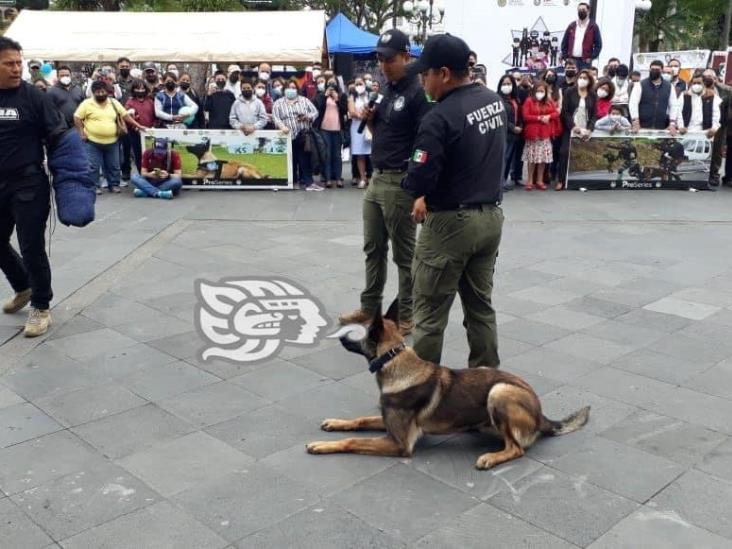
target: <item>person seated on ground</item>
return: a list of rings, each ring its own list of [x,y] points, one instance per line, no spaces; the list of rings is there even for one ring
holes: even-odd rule
[[[182,163],[179,153],[171,149],[168,140],[164,138],[156,138],[152,149],[146,149],[142,156],[142,167],[141,174],[132,175],[131,181],[136,188],[134,192],[135,197],[146,197],[166,199],[172,199],[174,195],[178,193],[182,186]]]
[[[627,118],[624,117],[622,105],[613,105],[608,115],[601,118],[596,122],[595,127],[596,130],[605,131],[612,135],[618,133],[627,133],[631,130],[631,125]]]
[[[232,104],[229,116],[229,120],[231,128],[241,130],[245,135],[249,135],[253,133],[257,130],[263,129],[267,125],[268,119],[265,107],[262,101],[258,98],[254,96],[254,87],[250,81],[244,81],[241,85],[241,96]]]
[[[694,73],[688,90],[679,97],[680,104],[678,109],[677,126],[681,135],[690,132],[704,132],[708,139],[713,139],[721,124],[721,111],[722,99],[715,91],[714,80],[710,78],[705,84],[702,69],[697,69]]]
[[[159,92],[155,96],[155,114],[161,126],[173,126],[182,124],[184,119],[190,116],[194,117],[198,110],[198,105],[187,95],[178,89],[177,76],[171,72],[167,72],[164,76],[164,90]],[[191,112],[185,116],[179,114],[180,109],[184,106],[189,108]]]

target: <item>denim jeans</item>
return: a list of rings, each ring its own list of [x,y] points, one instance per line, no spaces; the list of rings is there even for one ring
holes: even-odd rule
[[[99,187],[99,173],[101,168],[110,188],[119,186],[120,182],[120,164],[119,160],[120,152],[120,147],[118,142],[110,144],[101,144],[90,141],[86,141],[86,146],[87,154],[90,165],[90,174],[97,187]]]
[[[342,140],[340,131],[332,131],[322,130],[321,133],[325,141],[328,153],[328,161],[324,168],[323,173],[325,181],[340,181],[342,178],[342,158],[341,154]]]
[[[141,190],[151,197],[155,197],[158,191],[167,191],[169,190],[175,192],[181,189],[182,185],[182,179],[178,176],[172,176],[156,185],[144,177],[136,174],[131,177],[131,181],[136,188]]]

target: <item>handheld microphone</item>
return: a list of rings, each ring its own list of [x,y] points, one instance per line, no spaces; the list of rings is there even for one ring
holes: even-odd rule
[[[371,110],[375,105],[380,104],[384,96],[375,92],[371,92],[368,107]],[[362,134],[365,129],[367,124],[367,120],[365,119],[361,121],[357,131],[358,134]]]

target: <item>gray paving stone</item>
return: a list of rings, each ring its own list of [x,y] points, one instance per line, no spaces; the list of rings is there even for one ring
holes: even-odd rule
[[[652,547],[660,549],[687,548],[724,549],[730,547],[731,541],[694,526],[683,519],[674,511],[659,511],[650,506],[645,506],[618,523],[613,528],[590,545],[587,549],[610,549],[640,547]]]
[[[406,547],[403,543],[369,525],[362,520],[338,506],[330,504],[317,504],[245,538],[237,543],[237,549],[254,549],[296,547],[300,549],[337,549],[361,547],[372,549],[400,549]]]
[[[165,295],[161,297],[148,300],[144,303],[148,306],[160,311],[165,314],[174,316],[184,321],[193,322],[194,313],[197,302],[197,298],[193,292],[183,292]]]
[[[603,367],[577,379],[571,384],[603,396],[633,405],[647,408],[653,404],[666,399],[675,386],[664,382],[609,367]]]
[[[4,386],[0,385],[0,409],[25,402],[24,399],[14,392]]]
[[[732,400],[711,396],[684,388],[680,387],[665,394],[663,399],[650,403],[648,408],[659,413],[697,424],[712,430],[732,435],[732,424],[729,420],[732,415]]]
[[[13,503],[8,499],[2,499],[0,503],[0,542],[3,546],[8,548],[39,549],[47,547],[52,541],[44,531],[36,525]]]
[[[204,341],[196,331],[190,331],[184,333],[158,339],[148,342],[149,345],[161,351],[179,359],[185,359],[196,355],[204,345]]]
[[[713,363],[680,359],[668,354],[664,354],[648,349],[640,349],[621,357],[609,364],[614,368],[656,379],[674,385],[684,383],[711,367]]]
[[[571,331],[544,323],[521,318],[499,327],[499,333],[501,337],[505,336],[520,341],[534,345],[543,345],[547,343],[561,338],[571,333]]]
[[[604,322],[583,330],[583,333],[596,337],[637,348],[646,346],[664,337],[666,333],[662,331],[635,325],[631,325],[617,320],[608,320]]]
[[[507,547],[529,549],[570,549],[576,546],[490,505],[481,504],[452,519],[449,523],[419,540],[414,546],[419,549],[440,548],[484,549],[486,547]]]
[[[147,309],[151,312],[145,319],[128,321],[115,326],[115,330],[122,334],[141,342],[147,342],[183,333],[190,331],[192,324],[190,321],[186,322],[176,317],[165,314],[151,308]]]
[[[721,326],[732,327],[732,310],[728,309],[723,309],[708,318],[703,322],[708,323],[715,323]]]
[[[61,542],[64,549],[85,549],[93,547],[99,549],[220,549],[226,546],[227,542],[186,513],[166,502],[160,502],[85,531]]]
[[[547,305],[520,299],[504,296],[497,292],[493,297],[493,302],[494,308],[498,311],[520,317],[528,316],[532,314],[536,314],[547,309]]]
[[[582,359],[591,360],[604,364],[608,364],[616,359],[633,351],[635,348],[634,346],[617,343],[582,333],[575,333],[553,342],[547,344],[545,347],[556,351],[578,357]]]
[[[77,472],[12,496],[12,500],[28,515],[47,532],[56,539],[60,540],[153,503],[159,499],[158,495],[137,479],[122,469],[110,463],[104,463],[98,466]]]
[[[227,382],[219,382],[186,392],[176,396],[162,400],[158,403],[160,407],[178,416],[192,424],[203,427],[215,424],[267,405],[270,402],[234,384]]]
[[[52,340],[74,335],[95,331],[104,328],[102,324],[82,315],[78,315],[63,323],[61,326],[51,329],[47,340]]]
[[[724,435],[681,420],[647,411],[639,411],[599,434],[603,437],[669,459],[686,466],[691,466],[701,460],[707,454],[711,455],[720,444],[728,438]]]
[[[0,449],[64,429],[60,424],[30,403],[20,403],[0,409]]]
[[[707,453],[701,461],[697,464],[697,468],[707,473],[732,481],[732,438],[727,438],[724,442]]]
[[[544,347],[507,359],[503,362],[502,367],[510,371],[514,369],[560,381],[569,381],[574,380],[583,375],[601,368],[601,364],[593,360],[584,359]]]
[[[56,420],[67,427],[78,425],[140,406],[147,402],[115,382],[106,384],[94,386],[40,399],[36,403],[39,407]]]
[[[509,494],[501,493],[487,501],[491,504],[506,512],[516,516],[559,537],[581,546],[585,546],[604,533],[624,517],[636,509],[637,505],[631,501],[597,487],[587,482],[580,476],[571,476],[555,470],[544,468],[516,482]]]
[[[724,360],[732,355],[732,346],[726,341],[719,341],[714,345],[710,345],[709,342],[686,336],[681,333],[675,333],[657,341],[648,347],[649,349],[681,359],[691,361],[711,363],[715,363]]]
[[[178,438],[191,432],[195,429],[192,425],[187,423],[152,404],[148,404],[122,413],[87,423],[73,429],[74,433],[97,449],[104,455],[114,460],[145,449],[157,443]]]
[[[534,345],[506,337],[499,337],[499,355],[502,360],[507,360],[515,356],[521,355],[534,349],[535,349]],[[465,343],[463,348],[465,353],[469,353],[469,346]],[[467,357],[466,360],[463,364],[467,364]]]
[[[732,538],[732,515],[729,511],[732,500],[732,483],[696,470],[690,470],[661,492],[655,496],[649,505],[656,505],[655,509],[660,512],[674,513],[683,520],[726,538]]]
[[[291,447],[298,444],[303,445],[310,440],[309,436],[314,438],[321,433],[316,422],[291,413],[284,407],[277,404],[272,404],[204,429],[207,433],[219,439],[251,456],[260,459],[274,453]]]
[[[135,345],[105,352],[83,362],[83,365],[90,367],[95,374],[106,380],[123,378],[156,366],[160,366],[174,362],[175,358],[152,347],[143,343],[136,343]]]
[[[578,294],[562,290],[546,288],[542,285],[533,286],[508,294],[510,297],[535,302],[549,306],[557,306],[574,300],[578,298]]]
[[[288,411],[313,421],[317,426],[324,418],[351,418],[366,415],[378,415],[380,412],[378,408],[378,400],[372,398],[357,389],[341,384],[329,384],[295,394],[287,400],[287,407]]]
[[[635,501],[643,503],[681,474],[685,470],[676,463],[600,437],[594,437],[578,450],[552,461],[552,467]]]
[[[315,372],[333,379],[338,380],[364,371],[368,369],[367,361],[363,357],[347,351],[339,344],[338,345],[291,359],[291,362]]]
[[[560,327],[569,330],[579,330],[605,321],[603,317],[575,311],[563,306],[556,306],[537,313],[526,315],[529,319]]]
[[[652,311],[675,315],[693,320],[702,320],[721,310],[721,307],[679,299],[671,296],[668,296],[644,306],[644,309]]]
[[[203,523],[229,541],[235,541],[277,522],[311,505],[315,499],[313,491],[299,483],[277,474],[261,464],[255,464],[246,469],[205,483],[175,496],[173,502],[186,510]]]
[[[602,317],[608,319],[612,319],[629,312],[632,308],[624,304],[601,299],[588,295],[586,295],[575,300],[566,303],[565,307],[571,310]]]
[[[240,386],[251,392],[261,396],[270,401],[279,401],[299,392],[313,388],[331,381],[328,377],[297,365],[290,362],[275,359],[269,364],[252,372],[229,379],[230,382]]]
[[[158,312],[143,304],[133,300],[113,293],[110,293],[103,296],[84,310],[84,316],[96,321],[109,327],[113,327],[128,323],[131,321],[143,321],[147,319],[152,315]]]
[[[94,450],[68,431],[61,431],[5,448],[0,450],[0,490],[10,495],[33,488],[52,481],[70,473],[96,467],[102,464],[104,460]]]
[[[414,541],[423,535],[424,531],[438,528],[454,517],[474,506],[478,500],[439,482],[402,464],[398,464],[333,496],[329,500],[342,506],[374,527],[403,541]],[[383,497],[387,494],[392,494],[399,497]]]
[[[18,335],[23,326],[12,327],[8,326],[0,326],[0,345],[1,345]]]
[[[136,341],[109,328],[105,328],[95,331],[73,335],[53,340],[46,344],[64,353],[75,360],[82,361],[93,358],[98,355],[113,351],[117,351],[135,345]]]
[[[647,304],[662,298],[675,291],[680,287],[676,284],[664,281],[657,278],[641,278],[615,288],[610,288],[593,293],[592,296],[596,298],[619,303],[631,307],[642,307]]]
[[[627,313],[616,318],[617,321],[626,324],[661,331],[669,334],[677,331],[691,324],[692,320],[667,314],[654,312],[644,309],[635,309]]]
[[[150,401],[158,401],[184,393],[191,390],[218,382],[220,379],[183,361],[177,361],[152,365],[120,380],[122,384],[134,393]]]
[[[367,395],[377,401],[379,397],[380,393],[374,374],[373,374],[367,370],[365,371],[345,378],[338,382],[340,384],[344,384],[362,391]]]
[[[709,368],[690,379],[685,380],[684,385],[691,389],[711,395],[725,398],[732,399],[732,359],[728,359],[714,366]]]
[[[152,447],[116,461],[124,468],[143,480],[161,494],[167,497],[210,480],[218,478],[232,472],[244,470],[253,462],[252,458],[244,454],[221,441],[202,432],[195,432],[175,440],[159,443]]]
[[[210,359],[203,361],[199,356],[190,356],[184,358],[185,362],[201,369],[221,379],[228,379],[245,374],[266,366],[266,363],[258,363],[254,364],[242,363],[234,363],[220,359]]]

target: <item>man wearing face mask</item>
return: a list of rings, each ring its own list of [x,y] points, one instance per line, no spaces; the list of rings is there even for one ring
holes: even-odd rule
[[[254,96],[254,89],[252,83],[248,81],[244,81],[241,85],[241,96],[234,103],[231,108],[229,119],[231,128],[241,130],[244,135],[249,135],[260,129],[265,127],[268,119],[264,105],[261,100]]]
[[[563,91],[573,86],[575,86],[578,72],[577,67],[577,63],[572,59],[565,60],[565,65],[564,78],[560,81],[559,86]]]
[[[633,86],[629,101],[629,109],[632,122],[633,132],[637,133],[640,129],[668,130],[672,137],[677,134],[677,98],[675,90],[671,83],[663,78],[663,63],[659,60],[653,60],[650,65],[649,77],[643,80],[638,84]]]
[[[230,129],[229,115],[231,111],[232,106],[236,100],[235,96],[230,90],[226,89],[227,77],[222,71],[216,71],[213,84],[209,87],[205,104],[205,110],[208,114],[208,129]]]
[[[710,184],[717,188],[720,184],[720,172],[725,145],[727,150],[725,166],[725,177],[721,181],[726,186],[732,186],[732,88],[722,83],[719,73],[710,68],[703,71],[703,84],[706,89],[715,91],[720,98],[720,127],[714,137],[710,170]]]
[[[157,92],[162,90],[162,84],[161,84],[156,65],[152,62],[145,62],[142,68],[144,79],[149,92],[151,96],[154,96]]]
[[[178,90],[177,76],[173,73],[168,72],[164,76],[164,90],[158,93],[155,97],[155,110],[156,116],[163,126],[177,125],[182,123],[185,117],[179,114],[181,107],[189,107],[192,111],[194,117],[198,110],[198,105],[189,97],[184,93]]]
[[[617,69],[621,63],[619,59],[612,57],[607,63],[605,76],[606,76],[612,79],[616,76]]]
[[[130,98],[133,79],[130,74],[131,68],[131,63],[129,59],[125,57],[120,57],[117,61],[117,70],[118,74],[117,83],[121,92],[120,102],[123,106]],[[121,156],[121,186],[127,186],[127,182],[130,180],[131,168],[131,136],[129,134],[120,136]]]
[[[615,87],[615,93],[612,100],[612,105],[620,107],[622,114],[629,118],[629,113],[628,106],[630,94],[631,84],[629,80],[629,70],[627,66],[628,65],[620,64],[615,71],[615,75],[612,79],[613,84]]]
[[[258,81],[262,82],[264,84],[267,95],[271,95],[271,82],[272,72],[271,65],[263,62],[259,64],[257,74]],[[259,96],[261,100],[261,96]]]
[[[225,88],[232,93],[237,100],[241,94],[241,86],[240,82],[241,68],[237,65],[233,64],[228,66],[227,71],[227,75],[228,79],[226,83]]]
[[[681,64],[678,59],[674,58],[668,62],[668,67],[670,70],[671,78],[671,82],[675,89],[677,97],[686,91],[687,91],[687,84],[680,76]]]
[[[58,68],[57,72],[58,76],[58,80],[56,84],[48,89],[48,95],[59,110],[60,110],[69,126],[73,126],[73,117],[74,113],[78,107],[85,98],[84,93],[79,87],[72,83],[71,75],[71,71],[68,66],[64,65]]]
[[[590,6],[589,2],[580,2],[578,6],[578,20],[570,23],[564,34],[561,46],[562,58],[566,60],[573,59],[576,63],[577,69],[586,69],[590,68],[593,59],[599,58],[602,48],[602,40],[600,30],[598,26],[595,22],[590,20]]]

